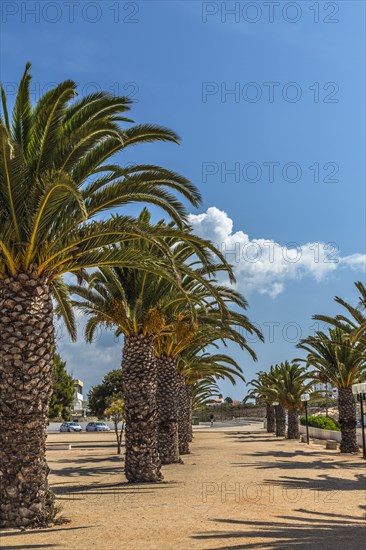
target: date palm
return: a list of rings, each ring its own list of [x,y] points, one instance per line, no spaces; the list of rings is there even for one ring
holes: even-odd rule
[[[242,377],[242,369],[235,361],[226,355],[212,355],[213,359],[208,360],[204,352],[207,347],[212,346],[217,348],[220,342],[226,347],[228,340],[236,343],[244,350],[248,351],[252,358],[256,360],[255,354],[242,334],[243,330],[247,330],[251,334],[255,333],[262,340],[262,334],[252,325],[247,317],[243,314],[228,310],[229,316],[224,323],[219,312],[214,306],[211,310],[203,312],[198,317],[198,323],[196,328],[192,333],[189,338],[183,339],[175,334],[157,340],[159,354],[163,348],[164,353],[176,357],[179,372],[178,405],[178,414],[179,450],[180,454],[188,454],[191,428],[191,392],[192,376],[194,381],[209,374],[214,374],[216,378],[228,378],[235,384],[235,376]],[[228,300],[243,299],[230,289],[226,289]],[[211,368],[214,363],[215,371],[204,369]],[[226,292],[223,286],[221,292]]]
[[[351,386],[364,376],[366,367],[366,357],[364,347],[360,342],[350,342],[348,333],[339,328],[330,328],[327,333],[319,331],[314,335],[299,342],[298,347],[305,350],[308,354],[305,360],[307,365],[315,368],[321,379],[326,378],[334,387],[338,388],[339,421],[341,429],[341,439],[340,450],[344,453],[358,452],[358,447],[356,433],[356,407]]]
[[[272,403],[278,403],[274,405],[275,415],[275,433],[277,437],[284,437],[286,434],[286,411],[284,406],[281,402],[279,398],[279,387],[281,380],[281,376],[280,369],[279,365],[275,365],[270,367],[270,369],[267,373],[263,373],[263,380],[267,387],[267,391]]]
[[[159,444],[158,433],[166,431],[171,434],[173,421],[169,418],[170,396],[161,397],[162,390],[174,382],[175,364],[171,357],[163,356],[156,358],[154,351],[154,342],[160,334],[167,334],[178,329],[169,318],[169,313],[183,303],[190,326],[195,315],[194,308],[207,293],[208,288],[211,295],[219,294],[208,279],[203,278],[203,268],[194,272],[183,261],[194,254],[204,262],[209,273],[214,267],[204,249],[215,251],[211,244],[198,238],[186,231],[182,241],[178,230],[161,222],[158,225],[162,240],[167,248],[175,270],[179,275],[179,283],[175,278],[152,267],[149,273],[139,269],[116,267],[104,268],[83,277],[88,286],[71,286],[69,290],[79,297],[74,305],[89,316],[86,326],[86,339],[92,341],[95,330],[99,324],[116,328],[116,333],[124,335],[122,360],[126,426],[126,446],[125,475],[130,482],[154,482],[162,478],[161,464],[179,460],[178,447],[174,456],[173,450]],[[139,241],[135,244],[148,256],[153,252],[158,259],[162,251],[154,244]],[[195,281],[195,293],[189,293],[185,282],[188,278]],[[140,216],[147,224],[150,214],[145,210]],[[157,397],[161,404],[160,411],[157,406]],[[125,245],[119,245],[122,253]]]
[[[230,313],[226,306],[227,300],[233,300],[239,306],[245,303],[237,293],[231,289],[216,285],[212,279],[209,288],[204,288],[195,281],[193,276],[186,274],[182,279],[182,286],[190,297],[193,297],[196,303],[195,318],[193,323],[187,300],[178,300],[173,294],[171,303],[172,307],[168,307],[165,311],[170,329],[159,334],[155,341],[155,349],[158,365],[158,405],[160,419],[159,424],[159,451],[165,464],[179,461],[179,454],[187,454],[187,429],[190,433],[191,399],[191,388],[186,383],[184,376],[180,375],[178,365],[181,355],[195,343],[201,334],[207,316],[215,317],[221,328],[228,323],[227,317]],[[217,293],[221,301],[220,307],[216,306],[212,301]],[[235,337],[245,342],[237,333]]]
[[[310,375],[307,371],[305,367],[301,367],[298,363],[294,362],[290,363],[287,361],[278,365],[278,377],[276,377],[276,385],[275,387],[278,401],[282,406],[288,410],[288,422],[287,439],[298,439],[300,435],[299,430],[299,418],[298,413],[302,404],[301,399],[301,395],[305,393],[311,392],[313,385],[313,380],[309,380]]]
[[[355,285],[360,294],[358,300],[357,308],[348,303],[340,297],[335,297],[335,301],[346,310],[345,314],[340,314],[333,317],[322,315],[315,315],[313,318],[324,322],[341,329],[349,335],[351,342],[360,342],[366,351],[366,317],[365,313],[366,309],[366,287],[362,282],[358,281]]]
[[[275,416],[275,410],[273,404],[274,400],[275,402],[274,396],[269,383],[266,379],[267,373],[261,371],[257,373],[257,377],[247,384],[253,387],[247,396],[247,398],[256,398],[259,402],[263,402],[266,407],[267,433],[273,433],[276,431]]]
[[[208,353],[193,346],[186,349],[181,355],[178,360],[178,368],[180,383],[178,397],[179,427],[179,442],[181,454],[185,454],[189,453],[189,443],[192,439],[192,415],[195,399],[197,402],[197,391],[204,388],[206,398],[216,395],[218,388],[217,384],[219,380],[227,379],[235,386],[238,378],[244,382],[243,372],[240,366],[233,358],[226,354],[220,353]]]
[[[46,525],[53,514],[54,498],[47,481],[48,467],[45,458],[46,427],[52,387],[52,360],[54,351],[53,300],[75,339],[75,324],[66,286],[62,278],[65,273],[79,274],[90,267],[120,265],[149,270],[153,264],[157,270],[162,260],[151,261],[138,247],[125,247],[122,253],[110,246],[114,243],[145,239],[155,240],[153,228],[130,217],[119,215],[112,218],[108,213],[111,208],[122,207],[132,202],[152,203],[164,209],[181,226],[186,218],[184,208],[172,193],[178,192],[195,205],[199,202],[199,193],[185,178],[158,166],[148,165],[121,167],[111,157],[130,146],[151,141],[179,142],[176,134],[168,129],[152,125],[132,125],[126,114],[130,107],[130,99],[101,92],[77,99],[76,83],[67,80],[44,94],[34,106],[30,100],[30,67],[28,64],[20,83],[12,114],[8,113],[6,94],[2,91],[2,113],[0,125],[0,295],[2,314],[0,322],[0,524],[6,526],[29,526]]]

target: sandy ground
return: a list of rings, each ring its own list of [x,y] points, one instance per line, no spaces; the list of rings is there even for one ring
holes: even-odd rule
[[[48,529],[21,532],[17,530],[1,531],[0,549],[75,549],[82,550],[213,549],[348,549],[363,548],[366,536],[365,521],[366,498],[364,461],[358,456],[342,456],[336,451],[326,451],[323,447],[278,439],[264,432],[260,424],[252,422],[241,425],[232,423],[223,427],[217,424],[214,430],[200,426],[195,435],[191,454],[184,458],[184,464],[164,467],[165,482],[157,484],[128,485],[123,474],[123,460],[115,455],[113,434],[50,434],[49,443],[70,442],[73,447],[70,451],[49,450],[50,481],[63,508],[62,515],[71,522]]]

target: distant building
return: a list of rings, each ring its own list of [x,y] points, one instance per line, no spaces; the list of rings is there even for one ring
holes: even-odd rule
[[[84,387],[83,381],[79,380],[80,379],[76,379],[72,382],[74,382],[74,397],[73,410],[75,414],[82,414],[83,410],[84,397],[83,396],[83,385]]]
[[[209,401],[208,404],[211,406],[219,406],[225,402],[223,398],[221,398],[217,397]]]
[[[329,397],[336,399],[338,398],[338,388],[333,387],[329,384],[327,385],[324,383],[315,383],[312,390],[320,392],[319,391],[323,392],[324,398],[326,395],[326,391]]]

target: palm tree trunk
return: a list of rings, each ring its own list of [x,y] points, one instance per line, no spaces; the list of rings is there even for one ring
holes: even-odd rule
[[[357,442],[356,429],[356,406],[351,387],[346,388],[339,388],[339,399],[338,403],[339,415],[339,422],[341,430],[341,434],[340,453],[347,453],[358,452],[359,450]]]
[[[176,463],[180,461],[179,454],[178,423],[178,378],[177,361],[175,357],[156,357],[158,368],[158,389],[157,394],[158,416],[158,450],[162,464]]]
[[[281,405],[276,405],[275,407],[276,429],[276,436],[280,437],[284,437],[286,432],[286,417],[285,408]]]
[[[267,405],[266,408],[267,429],[268,434],[269,433],[273,433],[276,431],[275,422],[275,411],[273,406],[271,405]]]
[[[0,304],[1,308],[0,329],[0,527],[29,527],[46,526],[53,517],[54,509],[54,495],[49,489],[47,477],[49,472],[45,456],[49,406],[52,391],[54,339],[53,312],[49,282],[34,271],[0,278]]]
[[[187,396],[188,402],[188,441],[192,443],[193,437],[193,429],[192,424],[193,406],[192,389],[191,385],[186,385]]]
[[[179,376],[178,399],[178,424],[179,446],[179,455],[189,454],[189,405],[188,394],[186,388],[185,380],[183,376]]]
[[[299,439],[300,435],[299,428],[299,422],[298,411],[295,407],[295,409],[289,409],[288,412],[288,425],[287,438],[290,439]]]
[[[161,464],[157,448],[157,424],[158,426],[156,397],[157,387],[157,365],[154,352],[152,336],[138,335],[125,337],[122,362],[123,374],[123,391],[125,406],[125,444],[126,448],[125,467],[125,474],[129,482],[133,483],[146,482],[155,482],[162,479]]]

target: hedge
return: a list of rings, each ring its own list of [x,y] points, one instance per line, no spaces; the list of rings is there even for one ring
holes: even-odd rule
[[[317,416],[311,415],[307,417],[309,426],[317,428],[330,430],[337,431],[341,431],[338,422],[333,419],[329,417],[323,416]],[[303,425],[306,425],[306,417],[303,415],[300,419],[300,423]]]

